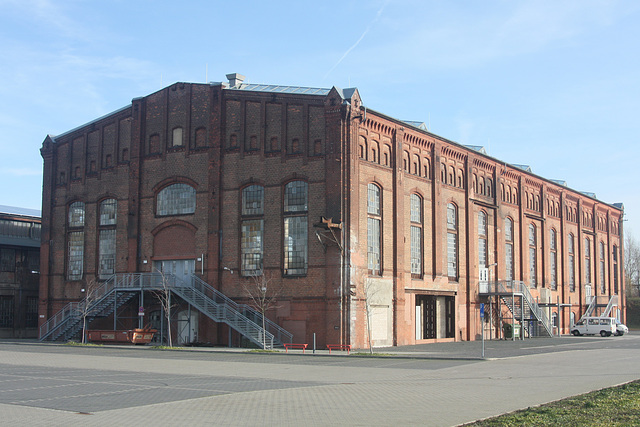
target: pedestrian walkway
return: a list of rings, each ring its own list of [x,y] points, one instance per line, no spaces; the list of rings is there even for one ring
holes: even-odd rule
[[[234,349],[211,348],[165,351],[129,346],[77,347],[23,342],[19,343],[0,342],[0,410],[6,425],[213,425],[359,425],[376,426],[401,425],[452,426],[626,382],[640,378],[640,368],[637,362],[640,336],[627,335],[614,338],[571,337],[536,341],[485,343],[489,358],[480,359],[478,342],[444,344],[378,349],[384,355],[373,357],[319,351],[315,353],[248,353]]]

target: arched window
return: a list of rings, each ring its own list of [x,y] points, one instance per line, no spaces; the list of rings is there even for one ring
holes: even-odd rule
[[[537,248],[536,244],[537,240],[536,232],[536,228],[534,224],[529,224],[529,266],[530,270],[529,274],[530,282],[530,287],[535,288],[537,285]]]
[[[68,217],[68,231],[67,239],[68,243],[67,272],[67,280],[81,280],[83,276],[84,252],[84,236],[85,214],[85,203],[77,201],[73,203],[69,206]]]
[[[450,280],[457,281],[458,279],[458,232],[457,207],[452,203],[447,204],[447,273]]]
[[[308,185],[305,181],[291,181],[285,186],[284,203],[284,274],[289,276],[294,275],[303,275],[307,274],[308,262]]]
[[[381,188],[374,184],[368,184],[367,219],[367,242],[368,252],[367,261],[369,273],[373,275],[381,275],[382,271],[381,267],[382,263],[381,254],[381,222],[382,218],[381,203]]]
[[[567,241],[568,252],[568,256],[569,288],[570,292],[575,292],[575,250],[574,235],[571,233],[569,233]]]
[[[556,233],[555,229],[550,229],[550,239],[549,243],[550,253],[550,287],[553,291],[557,289],[557,242]]]
[[[606,279],[605,270],[605,244],[601,240],[599,247],[599,268],[600,286],[601,294],[605,295],[606,291],[606,282],[605,277]]]
[[[158,216],[179,215],[192,214],[195,212],[196,202],[196,192],[194,188],[187,184],[182,183],[178,183],[167,186],[158,193],[157,198],[156,212]]]
[[[613,245],[612,251],[613,267],[614,292],[614,294],[618,295],[618,249],[617,245]]]
[[[585,284],[590,286],[592,281],[591,272],[591,243],[589,238],[584,238],[584,247],[583,251],[584,255],[584,272],[585,272],[584,276]]]
[[[99,278],[105,280],[115,273],[116,249],[116,227],[117,221],[117,199],[105,199],[100,204],[99,239]]]
[[[422,248],[423,233],[422,198],[416,194],[411,194],[410,200],[411,244],[411,277],[418,278],[422,277],[422,269],[423,247]]]
[[[513,264],[514,256],[514,244],[513,221],[511,218],[507,217],[505,220],[505,255],[506,277],[507,280],[513,280],[514,278]]]
[[[240,273],[244,276],[256,276],[262,274],[263,260],[264,209],[264,187],[257,185],[252,185],[245,187],[242,191],[241,222],[241,262]]]
[[[478,251],[479,261],[478,268],[484,268],[488,265],[487,260],[487,247],[488,249],[487,240],[488,235],[487,228],[487,214],[483,211],[478,212]]]
[[[74,202],[69,206],[68,227],[83,227],[85,223],[85,204],[82,202]]]
[[[423,176],[428,179],[431,179],[430,172],[430,161],[428,158],[424,158],[423,161],[423,167],[424,171],[423,172]]]

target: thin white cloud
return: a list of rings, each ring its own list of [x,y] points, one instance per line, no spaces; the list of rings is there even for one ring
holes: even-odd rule
[[[414,4],[412,21],[399,24],[407,12],[398,6],[385,15],[387,41],[358,52],[357,62],[359,67],[373,70],[373,63],[379,63],[381,57],[385,62],[384,72],[388,74],[390,66],[394,64],[405,69],[419,70],[448,69],[461,69],[481,65],[506,58],[538,52],[561,43],[574,43],[577,36],[599,27],[612,25],[627,12],[617,2],[575,1],[538,1],[534,2],[503,2],[501,7],[479,7],[471,13],[469,5],[455,2],[440,3],[439,8],[426,1],[424,5]]]
[[[15,177],[36,176],[41,176],[42,174],[42,170],[40,169],[22,168],[13,168],[3,171],[3,174]]]

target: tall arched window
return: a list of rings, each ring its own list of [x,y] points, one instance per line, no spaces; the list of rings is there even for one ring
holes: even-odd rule
[[[557,244],[556,233],[555,229],[550,229],[550,241],[549,245],[550,249],[550,288],[556,291],[557,287]]]
[[[264,188],[259,185],[252,185],[245,187],[242,191],[241,222],[241,264],[240,271],[242,276],[254,276],[262,274],[263,260],[264,209]]]
[[[308,219],[308,184],[303,181],[292,181],[285,186],[284,205],[284,275],[306,275],[308,266]]]
[[[505,256],[506,278],[508,280],[513,280],[514,278],[513,262],[514,258],[514,244],[513,221],[511,218],[507,217],[505,221]]]
[[[84,252],[84,236],[85,214],[85,203],[77,201],[73,203],[69,206],[68,217],[68,238],[67,280],[81,280],[83,276]]]
[[[600,242],[599,251],[599,268],[600,286],[601,294],[606,294],[606,285],[605,262],[605,246],[604,242]]]
[[[613,270],[614,276],[613,274],[614,286],[614,294],[618,295],[618,274],[619,276],[618,269],[618,249],[617,245],[613,245],[612,258],[613,256]]]
[[[487,264],[487,247],[488,249],[487,240],[488,235],[487,228],[487,214],[483,211],[478,212],[478,244],[479,268],[486,268]]]
[[[423,254],[422,245],[423,235],[422,198],[416,194],[411,194],[410,199],[411,244],[411,277],[418,278],[422,277],[422,262]]]
[[[447,204],[447,273],[450,280],[458,281],[458,232],[457,207],[452,203]]]
[[[196,202],[196,192],[194,188],[187,184],[182,183],[178,183],[167,186],[158,193],[157,198],[157,216],[179,215],[192,214],[195,212]]]
[[[117,202],[117,199],[105,199],[100,204],[99,239],[99,269],[98,273],[100,279],[106,279],[115,273],[116,247]]]
[[[537,249],[536,245],[537,243],[536,228],[534,224],[529,224],[529,262],[530,272],[529,276],[530,280],[530,287],[535,288],[537,285]]]
[[[592,280],[591,273],[591,243],[589,238],[584,238],[584,251],[583,249],[584,256],[584,273],[585,271],[584,277],[586,285],[591,285]]]
[[[373,275],[382,275],[381,265],[382,261],[381,256],[381,221],[382,217],[381,204],[381,188],[374,184],[368,184],[368,190],[367,213],[367,261],[369,273]]]
[[[568,268],[569,288],[570,292],[575,292],[575,249],[574,234],[570,233],[567,240],[568,252]]]

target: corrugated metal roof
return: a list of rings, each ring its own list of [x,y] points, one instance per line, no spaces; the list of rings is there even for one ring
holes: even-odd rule
[[[26,208],[14,207],[12,206],[0,205],[0,213],[24,216],[37,218],[41,218],[41,211],[39,210]]]
[[[230,88],[225,90],[237,90],[261,92],[282,93],[327,96],[331,89],[321,88],[302,87],[292,86],[272,85],[258,84],[243,84],[238,87]]]

